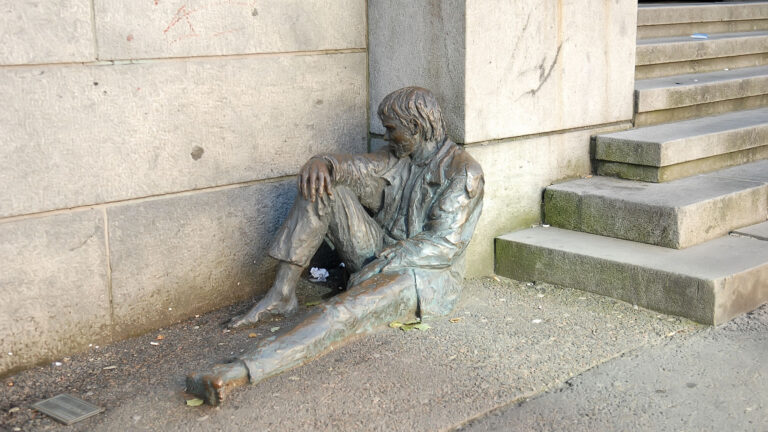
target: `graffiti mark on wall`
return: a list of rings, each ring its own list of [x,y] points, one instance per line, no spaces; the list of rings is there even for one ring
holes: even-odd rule
[[[201,37],[206,38],[214,38],[244,31],[247,26],[230,27],[233,21],[242,23],[241,20],[233,20],[232,14],[242,14],[251,18],[257,16],[253,14],[257,0],[219,0],[217,1],[197,2],[192,4],[186,3],[179,7],[163,31],[168,43],[173,44],[188,39]]]

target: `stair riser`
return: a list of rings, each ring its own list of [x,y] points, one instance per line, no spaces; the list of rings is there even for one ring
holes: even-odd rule
[[[702,174],[730,167],[765,159],[768,159],[768,145],[719,155],[666,166],[662,167],[630,164],[618,162],[604,161],[597,161],[597,174],[603,176],[611,176],[631,180],[658,183],[671,181],[695,175]]]
[[[768,65],[768,53],[756,54],[700,60],[694,60],[678,62],[646,65],[637,65],[635,69],[635,79],[647,79],[686,74],[710,72],[728,69],[733,69]]]
[[[768,30],[768,19],[756,19],[752,20],[728,21],[701,22],[676,24],[648,25],[638,26],[637,33],[637,39],[646,39],[663,37],[686,36],[696,33],[706,33],[710,34]]]
[[[544,199],[545,220],[548,224],[561,228],[677,249],[686,248],[725,235],[733,229],[764,221],[768,215],[768,184],[755,183],[753,186],[701,202],[677,208],[629,201],[597,195],[580,195],[574,192],[549,188],[545,190]]]
[[[743,55],[759,54],[768,52],[768,35],[763,35],[759,37],[748,37],[703,40],[693,40],[682,42],[652,44],[638,44],[636,53],[636,65],[648,65],[728,57],[735,57]]]
[[[705,280],[658,270],[650,269],[574,253],[527,244],[496,239],[496,274],[522,281],[541,281],[600,294],[663,313],[681,316],[706,324],[715,324],[715,298],[713,284]]]

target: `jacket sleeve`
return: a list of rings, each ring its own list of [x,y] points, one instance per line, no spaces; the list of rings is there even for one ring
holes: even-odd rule
[[[392,163],[391,155],[385,148],[378,152],[363,154],[329,154],[314,156],[326,161],[331,166],[331,173],[334,183],[349,187],[359,198],[362,204],[369,209],[376,210],[381,203],[381,196],[386,183],[381,174],[386,171]]]
[[[482,204],[484,181],[481,171],[473,172],[468,168],[466,175],[454,177],[440,195],[431,209],[423,231],[409,239],[399,242],[400,246],[393,263],[395,267],[445,268],[452,265],[454,257],[465,250],[472,236],[482,208]]]

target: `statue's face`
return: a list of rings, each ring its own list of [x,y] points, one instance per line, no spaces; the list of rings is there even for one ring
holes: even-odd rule
[[[397,119],[386,114],[381,117],[382,123],[386,130],[384,138],[389,144],[390,151],[399,158],[403,158],[409,156],[416,148],[420,143],[420,138],[419,134],[411,134],[410,130]]]

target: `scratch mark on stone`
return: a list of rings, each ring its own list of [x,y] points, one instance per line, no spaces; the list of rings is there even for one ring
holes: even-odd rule
[[[91,234],[82,242],[79,245],[69,249],[70,252],[74,251],[81,248],[87,244],[97,233],[98,229],[97,231],[95,231]]]
[[[550,78],[553,71],[558,61],[562,46],[565,42],[565,41],[558,46],[555,57],[545,72],[543,61],[539,66],[540,73],[539,78],[539,83],[537,87],[533,89],[526,91],[516,99],[519,99],[527,95],[535,96],[536,94]]]
[[[523,38],[529,25],[532,13],[530,10],[527,16],[526,21],[515,43],[514,47],[512,51],[513,55],[517,52],[520,44]]]

